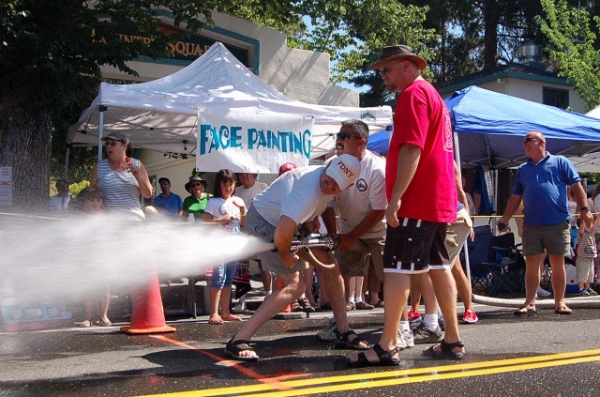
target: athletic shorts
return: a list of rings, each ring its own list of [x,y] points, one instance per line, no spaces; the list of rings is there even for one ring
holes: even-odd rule
[[[450,262],[447,250],[445,246],[447,223],[432,222],[407,218],[399,218],[400,225],[395,228],[387,226],[386,239],[384,254],[384,272],[412,274],[424,273],[430,270],[450,269]]]
[[[258,237],[268,242],[273,242],[276,228],[264,219],[255,209],[252,205],[251,205],[247,213],[246,220],[246,231],[247,233]],[[301,270],[300,260],[292,269],[286,268],[280,261],[278,252],[269,251],[259,254],[263,271],[271,271],[280,274],[292,274]]]
[[[353,245],[347,249],[342,251],[336,251],[336,255],[342,276],[347,278],[361,276],[367,276],[369,267],[369,256],[372,259],[377,277],[383,280],[383,251],[385,242],[384,238],[376,238],[374,239],[358,239]]]
[[[462,208],[457,214],[457,221],[453,223],[447,224],[446,238],[445,243],[451,265],[453,267],[463,246],[466,241],[472,227],[472,222],[466,210]]]
[[[535,227],[531,226],[523,226],[522,244],[522,254],[525,256],[530,256],[542,254],[545,248],[548,254],[553,255],[565,256],[570,255],[571,226],[569,221],[563,221],[555,224]]]

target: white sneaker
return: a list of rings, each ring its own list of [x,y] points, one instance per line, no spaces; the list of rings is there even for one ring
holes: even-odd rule
[[[552,295],[551,292],[547,291],[541,287],[539,286],[538,285],[537,292],[537,296],[541,298],[545,297],[549,297]]]
[[[236,314],[243,313],[245,310],[246,309],[245,302],[238,302],[231,310],[231,312]]]
[[[414,347],[415,343],[414,342],[414,336],[412,330],[403,330],[399,329],[398,334],[398,342],[397,346],[403,350],[409,348]]]

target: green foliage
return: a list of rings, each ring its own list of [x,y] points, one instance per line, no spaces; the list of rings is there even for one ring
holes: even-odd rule
[[[595,24],[596,31],[600,31],[600,19],[597,15],[592,17],[587,10],[569,6],[567,0],[560,0],[556,2],[549,0],[541,0],[544,12],[538,19],[543,33],[548,39],[546,50],[549,54],[550,60],[558,71],[559,76],[564,77],[572,83],[586,104],[586,109],[590,110],[600,103],[600,52],[598,48],[598,36],[591,26],[592,20]]]
[[[81,191],[90,186],[90,181],[88,180],[81,180],[83,181],[70,183],[68,193],[73,196],[77,196]],[[56,182],[55,180],[51,182],[50,187],[49,195],[52,196],[56,195],[58,192],[56,188]]]

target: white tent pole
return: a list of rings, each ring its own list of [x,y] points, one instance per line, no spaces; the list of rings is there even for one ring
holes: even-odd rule
[[[107,107],[100,104],[99,109],[99,119],[98,146],[98,162],[102,160],[102,153],[103,149],[102,140],[103,136],[104,120],[104,113],[107,109]]]

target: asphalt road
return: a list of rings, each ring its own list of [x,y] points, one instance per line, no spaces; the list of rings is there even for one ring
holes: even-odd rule
[[[570,316],[556,315],[552,309],[540,309],[536,317],[516,318],[512,313],[513,309],[478,305],[479,324],[461,325],[460,330],[468,354],[463,361],[437,361],[422,356],[421,351],[429,345],[418,345],[401,353],[401,366],[348,369],[344,358],[356,355],[355,351],[334,349],[330,344],[315,341],[315,334],[327,324],[331,311],[296,320],[273,320],[260,330],[254,339],[260,360],[252,364],[229,361],[223,353],[224,344],[236,331],[241,324],[208,325],[206,315],[195,320],[168,322],[177,329],[174,333],[134,336],[124,334],[119,327],[66,328],[44,331],[0,333],[0,396],[238,396],[448,396],[598,396],[600,388],[600,309],[578,309]],[[371,311],[353,311],[350,316],[351,326],[373,344],[377,341],[381,329],[383,309]]]

